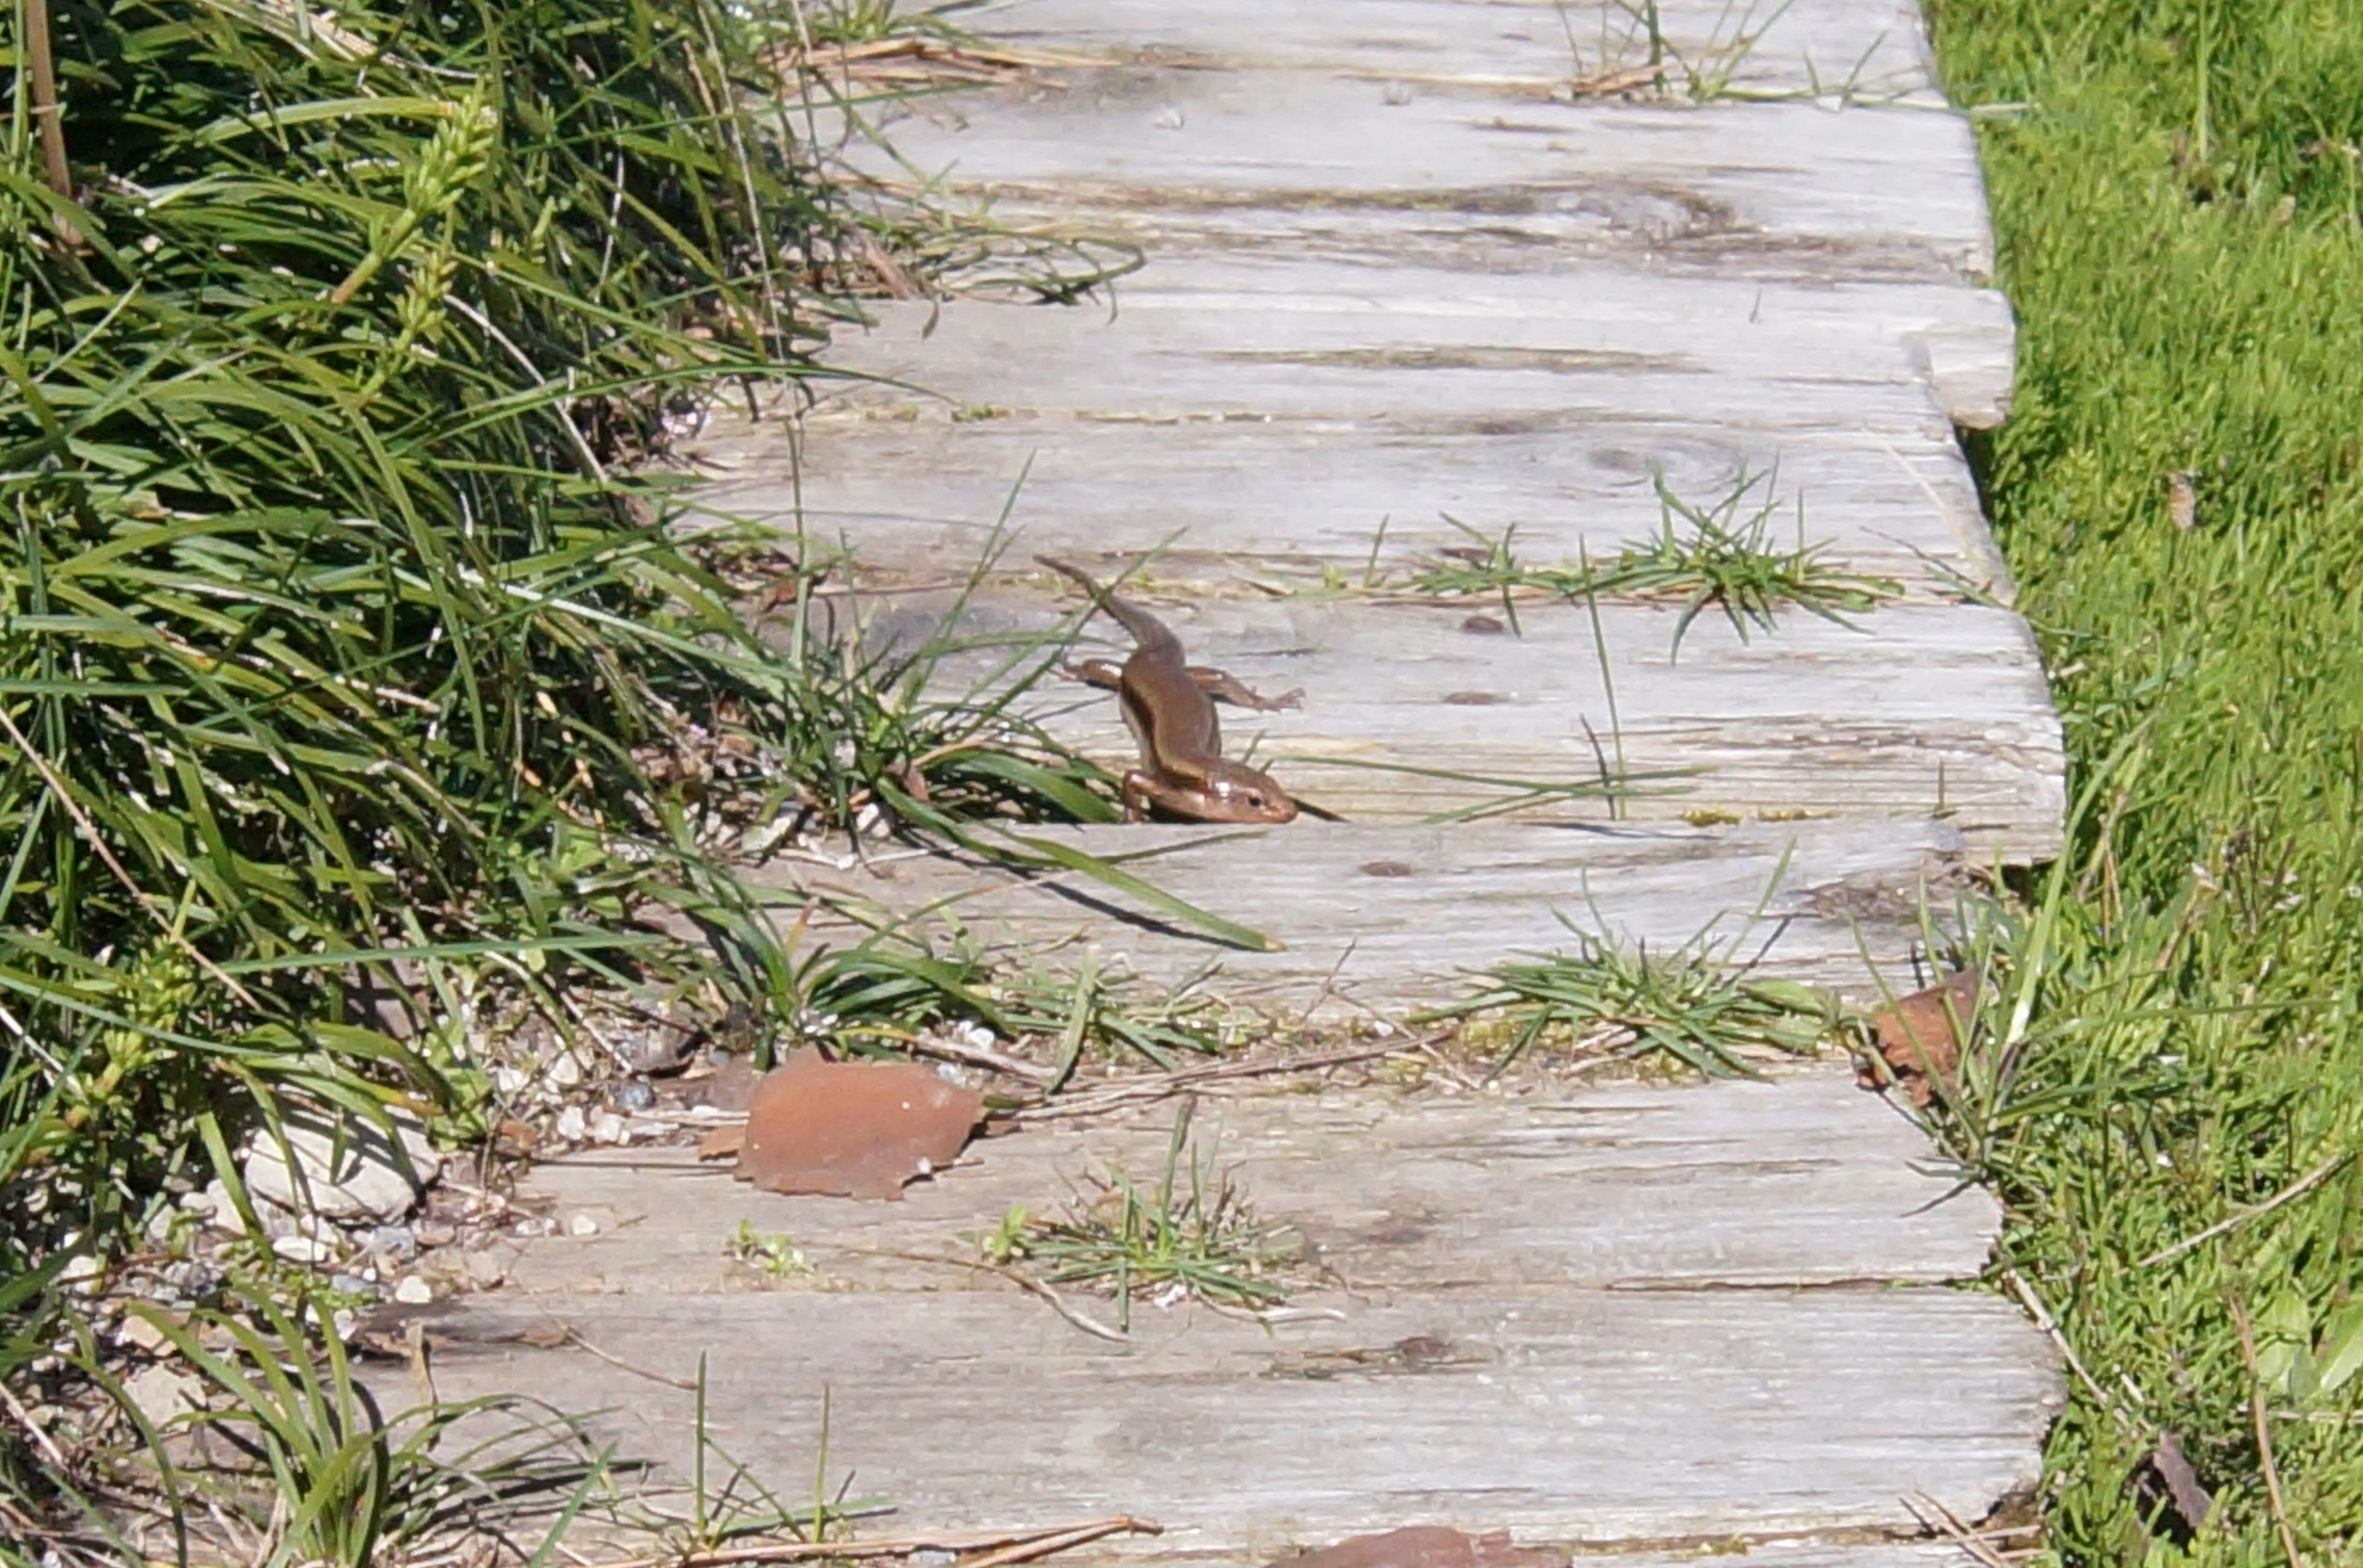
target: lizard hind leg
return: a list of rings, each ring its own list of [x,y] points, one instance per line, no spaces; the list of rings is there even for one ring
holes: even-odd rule
[[[1186,672],[1193,683],[1210,697],[1259,712],[1270,712],[1301,707],[1304,693],[1301,687],[1271,698],[1262,696],[1226,672],[1210,667],[1192,666]]]

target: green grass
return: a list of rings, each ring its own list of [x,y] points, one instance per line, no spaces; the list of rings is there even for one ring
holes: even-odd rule
[[[1410,591],[1437,595],[1495,595],[1515,624],[1514,593],[1527,591],[1589,604],[1603,596],[1681,601],[1670,646],[1675,656],[1693,622],[1710,608],[1718,610],[1745,642],[1751,628],[1770,631],[1784,609],[1796,608],[1842,626],[1903,592],[1894,581],[1847,571],[1826,559],[1828,540],[1807,542],[1803,494],[1794,502],[1795,541],[1784,548],[1775,532],[1775,519],[1784,509],[1777,493],[1777,470],[1753,473],[1743,468],[1710,500],[1696,503],[1675,494],[1659,473],[1653,477],[1662,517],[1655,534],[1626,542],[1610,559],[1539,568],[1519,562],[1512,550],[1513,529],[1431,566],[1410,579]]]
[[[1048,1285],[1079,1284],[1107,1290],[1117,1301],[1119,1331],[1128,1331],[1133,1300],[1192,1297],[1251,1312],[1284,1304],[1288,1295],[1284,1276],[1303,1251],[1285,1228],[1260,1220],[1230,1176],[1216,1170],[1214,1148],[1201,1149],[1190,1137],[1194,1100],[1184,1099],[1175,1117],[1163,1171],[1152,1185],[1113,1165],[1089,1198],[1080,1198],[1057,1218],[1014,1207],[994,1232],[974,1238],[986,1259],[995,1266],[1019,1269]]]
[[[1098,861],[1007,837],[1010,822],[1114,816],[1113,781],[1009,714],[1012,691],[922,692],[952,640],[883,654],[822,634],[804,612],[832,562],[771,552],[768,576],[796,590],[783,637],[758,637],[733,574],[752,547],[723,531],[683,541],[673,489],[632,469],[679,414],[745,380],[817,374],[805,357],[896,249],[922,279],[938,263],[1027,276],[1037,251],[832,182],[800,133],[795,99],[826,84],[778,75],[808,22],[871,38],[893,24],[890,6],[752,7],[712,0],[354,5],[312,11],[129,0],[50,7],[64,161],[43,140],[36,72],[12,72],[0,176],[0,1373],[38,1400],[88,1393],[88,1372],[39,1352],[86,1304],[47,1284],[70,1254],[106,1276],[177,1195],[219,1175],[242,1201],[232,1150],[292,1100],[381,1118],[395,1105],[428,1112],[447,1140],[479,1135],[502,1114],[454,994],[500,991],[569,1024],[580,995],[628,985],[708,1014],[735,1004],[777,1037],[827,1011],[854,1027],[980,1016],[984,994],[894,929],[825,949],[736,881],[726,856],[748,828],[782,817],[960,841],[1001,857],[1079,870],[1236,941],[1260,942]],[[0,1422],[0,1507],[87,1526],[67,1474],[14,1422]],[[399,994],[423,970],[407,1041],[346,1015],[358,982]],[[687,916],[702,942],[658,935],[649,915]],[[1051,649],[1009,651],[1019,688]],[[28,53],[23,7],[6,17],[11,60]]]
[[[2079,813],[2069,858],[2036,882],[2002,941],[2003,983],[1986,1026],[1999,1053],[1966,1084],[1950,1135],[2007,1201],[2006,1267],[2057,1321],[2081,1370],[2048,1449],[2047,1555],[2064,1562],[2354,1562],[2363,1525],[2363,1380],[2354,1376],[2363,1278],[2363,13],[2335,1],[1938,0],[1933,14],[1947,91],[1979,115],[2002,273],[2021,321],[2019,390],[2012,421],[1974,449],[1994,522],[2046,650],[2069,740]],[[2161,1431],[2173,1433],[2218,1506],[2194,1538],[2157,1516],[2139,1477]],[[2187,530],[2169,514],[2170,474],[2192,474],[2197,506]]]
[[[1833,999],[1793,982],[1751,979],[1735,962],[1747,932],[1720,942],[1704,933],[1677,950],[1657,952],[1580,929],[1562,917],[1575,940],[1573,949],[1503,962],[1480,975],[1472,995],[1418,1016],[1415,1024],[1458,1021],[1463,1042],[1493,1051],[1490,1075],[1497,1075],[1531,1051],[1548,1054],[1554,1071],[1582,1071],[1612,1064],[1655,1062],[1717,1077],[1758,1077],[1760,1064],[1785,1056],[1811,1056],[1840,1025]]]

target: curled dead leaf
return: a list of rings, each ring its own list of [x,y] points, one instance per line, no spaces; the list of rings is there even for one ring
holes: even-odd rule
[[[808,1048],[760,1081],[751,1097],[735,1175],[774,1192],[899,1199],[905,1184],[953,1162],[984,1114],[983,1097],[916,1065],[832,1062]]]
[[[1972,1029],[1981,984],[1981,973],[1974,966],[1955,973],[1938,984],[1898,999],[1870,1016],[1877,1057],[1863,1062],[1858,1074],[1858,1085],[1871,1090],[1901,1085],[1917,1109],[1929,1106],[1940,1084],[1948,1094],[1957,1086],[1958,1063],[1969,1031]]]

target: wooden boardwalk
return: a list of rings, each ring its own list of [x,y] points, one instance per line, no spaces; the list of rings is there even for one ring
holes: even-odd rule
[[[2063,831],[2060,736],[1954,431],[2005,417],[2012,355],[1968,124],[1929,92],[1917,16],[1894,3],[1662,4],[1655,49],[1671,92],[1632,102],[1586,89],[1650,61],[1638,8],[1496,0],[1034,0],[963,16],[1034,67],[906,107],[878,172],[985,202],[1011,224],[1137,243],[1148,263],[1106,297],[1066,308],[978,297],[888,306],[827,356],[853,373],[790,422],[719,423],[693,446],[712,505],[854,548],[883,618],[926,626],[1006,517],[1007,556],[975,604],[975,628],[1042,631],[1074,605],[1029,559],[1047,550],[1110,573],[1161,548],[1137,588],[1204,662],[1305,697],[1303,709],[1226,722],[1286,786],[1348,818],[1240,833],[1153,826],[1063,829],[1096,852],[1159,849],[1144,873],[1279,940],[1270,954],[1215,951],[1093,888],[916,858],[867,874],[859,890],[913,907],[950,895],[981,936],[1071,955],[1086,944],[1154,975],[1219,959],[1232,995],[1268,1006],[1398,1011],[1455,995],[1469,967],[1568,941],[1559,916],[1662,951],[1710,930],[1767,968],[1853,992],[1909,985],[1925,911],[1942,922],[1972,864],[2047,859]],[[1450,1096],[1370,1083],[1221,1101],[1201,1114],[1258,1206],[1304,1233],[1330,1273],[1285,1324],[1140,1307],[1129,1345],[1101,1343],[995,1277],[875,1254],[953,1252],[1016,1202],[1039,1209],[1110,1160],[1155,1168],[1170,1106],[992,1139],[893,1208],[753,1194],[669,1151],[578,1158],[536,1175],[561,1234],[518,1245],[510,1288],[439,1309],[444,1393],[525,1386],[565,1403],[611,1406],[627,1449],[684,1459],[690,1402],[614,1364],[680,1377],[710,1355],[715,1439],[781,1483],[811,1471],[822,1386],[832,1390],[831,1460],[902,1511],[888,1532],[1149,1513],[1170,1532],[1093,1552],[1253,1562],[1354,1531],[1441,1522],[1658,1560],[1715,1541],[1767,1565],[1880,1568],[1929,1560],[1926,1497],[1970,1521],[2033,1484],[2057,1383],[2043,1339],[2001,1299],[1948,1286],[1980,1272],[1997,1215],[1937,1168],[1922,1135],[1833,1066],[1750,1084]],[[1772,543],[1818,542],[1836,569],[1894,579],[1903,595],[1838,626],[1793,611],[1744,637],[1710,611],[1674,651],[1675,605],[1611,598],[1588,606],[1424,600],[1402,584],[1475,530],[1537,565],[1607,557],[1661,526],[1659,479],[1686,502],[1775,500]],[[1592,779],[1610,752],[1663,784],[1620,816],[1572,795],[1474,826],[1427,820],[1489,797],[1463,776]],[[1115,763],[1130,750],[1105,696],[1066,686],[1038,696],[1054,727]],[[741,1219],[804,1247],[818,1274],[760,1283],[723,1257]],[[611,1359],[517,1342],[555,1315]],[[789,864],[776,875],[845,885],[857,873]]]

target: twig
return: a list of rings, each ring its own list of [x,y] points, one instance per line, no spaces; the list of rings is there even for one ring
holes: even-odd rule
[[[1968,1527],[1956,1513],[1932,1495],[1923,1492],[1917,1496],[1937,1517],[1932,1522],[1910,1496],[1901,1499],[1908,1510],[1925,1526],[1951,1539],[1987,1568],[2011,1568],[2005,1559],[1980,1535]]]
[[[75,824],[81,836],[127,890],[172,940],[237,998],[250,1007],[260,1007],[254,996],[188,940],[174,923],[167,919],[152,897],[138,885],[100,836],[94,824],[44,756],[30,742],[6,710],[0,706],[0,723]]]
[[[70,1467],[66,1459],[48,1432],[39,1426],[4,1382],[0,1382],[0,1402],[4,1402],[10,1416],[23,1429],[55,1471],[61,1476],[69,1473]]]
[[[1161,1098],[1209,1082],[1323,1069],[1416,1051],[1447,1037],[1441,1034],[1423,1040],[1399,1040],[1298,1057],[1280,1057],[1179,1069],[1172,1072],[1108,1084],[1077,1095],[1022,1109],[1016,1116],[1023,1121],[1095,1113]]]
[[[2235,1296],[2227,1299],[2237,1333],[2244,1363],[2250,1380],[2250,1411],[2270,1508],[2290,1568],[2304,1568],[2287,1513],[2284,1496],[2270,1435],[2262,1379],[2255,1350],[2252,1329],[2247,1309]]]
[[[1359,946],[1359,935],[1349,940],[1311,1000],[1307,1002],[1296,1023],[1297,1030],[1304,1029],[1320,1005],[1333,994],[1337,977]]]
[[[1071,1529],[1033,1542],[1015,1543],[978,1557],[961,1560],[954,1568],[1004,1568],[1008,1565],[1029,1562],[1113,1534],[1124,1532],[1161,1534],[1161,1527],[1124,1515]]]
[[[2139,1433],[2146,1429],[2144,1424],[2132,1418],[2112,1399],[2088,1372],[2058,1323],[2034,1290],[2014,1268],[2004,1268],[2003,1278],[2059,1351],[2069,1366],[2109,1413],[2129,1429]]]
[[[599,1568],[726,1568],[737,1564],[821,1559],[873,1559],[910,1555],[923,1551],[989,1551],[1026,1547],[1039,1548],[1035,1556],[1117,1533],[1161,1534],[1161,1526],[1128,1516],[1115,1516],[1086,1525],[1052,1527],[1048,1529],[888,1539],[872,1541],[805,1541],[756,1544],[624,1560],[599,1564]],[[1017,1562],[1026,1558],[1004,1558],[1002,1562]],[[966,1568],[982,1568],[979,1562]]]
[[[2296,1199],[2328,1179],[2353,1158],[2351,1151],[2343,1151],[2326,1160],[2296,1183],[2261,1203],[2243,1210],[2195,1234],[2140,1260],[2134,1266],[2141,1269],[2169,1261],[2238,1227],[2251,1219],[2259,1218]]]
[[[811,1245],[849,1254],[924,1262],[964,1269],[992,1274],[1016,1284],[1045,1301],[1067,1322],[1081,1330],[1109,1342],[1129,1345],[1129,1336],[1073,1308],[1047,1284],[1015,1269],[983,1261],[937,1254],[819,1241]]]
[[[44,157],[47,182],[55,195],[70,203],[74,197],[62,123],[62,109],[57,95],[48,0],[24,0],[25,52],[32,100],[32,115],[38,123]],[[60,239],[70,247],[78,249],[84,243],[78,228],[61,217],[55,220]]]
[[[630,1374],[683,1391],[694,1393],[699,1385],[694,1380],[676,1378],[638,1367],[606,1351],[589,1341],[571,1325],[544,1311],[563,1333],[562,1342],[580,1348],[596,1358]]]
[[[1055,1076],[1054,1071],[998,1051],[954,1040],[912,1036],[902,1038],[900,1043],[915,1053],[964,1064],[982,1067],[1040,1085],[1048,1084]]]

